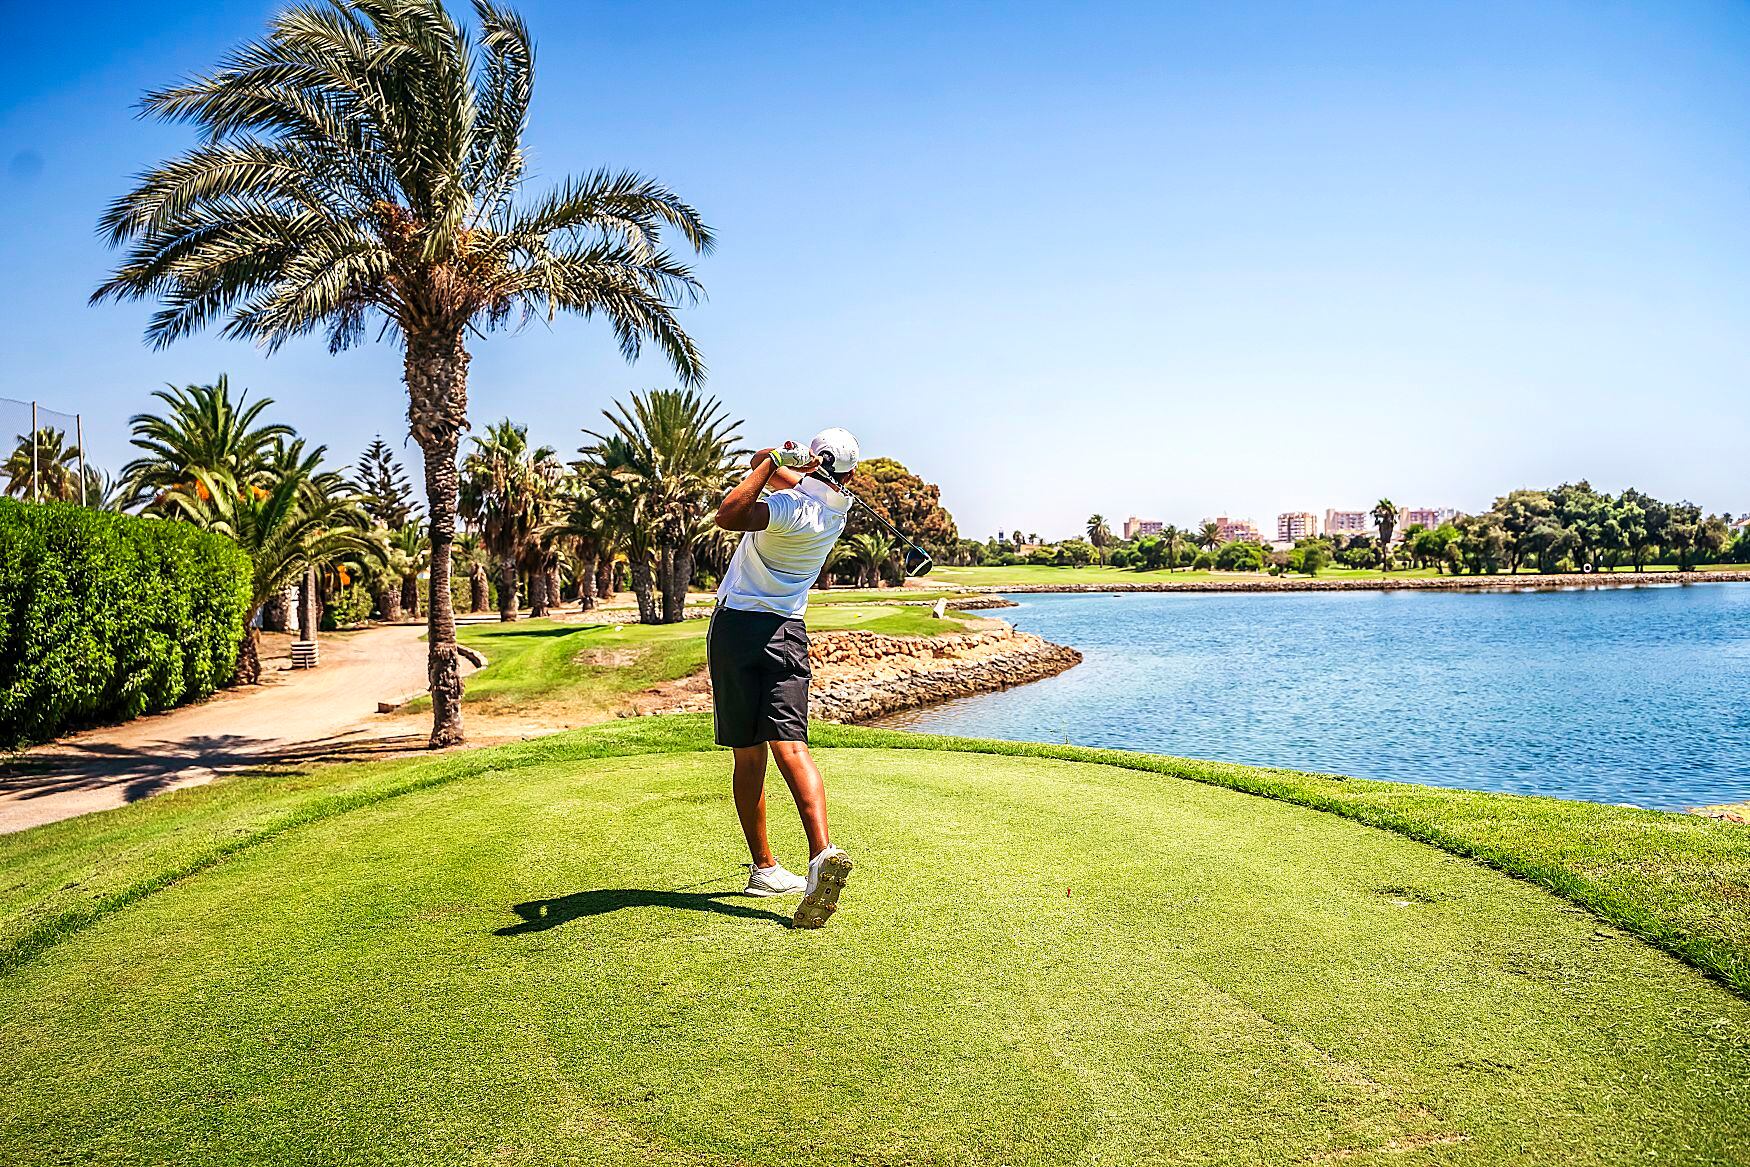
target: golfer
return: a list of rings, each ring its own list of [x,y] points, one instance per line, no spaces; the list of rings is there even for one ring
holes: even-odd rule
[[[808,593],[845,526],[852,499],[843,491],[810,474],[824,463],[838,483],[849,477],[860,456],[856,438],[841,428],[822,431],[805,450],[792,443],[756,453],[749,474],[724,498],[715,518],[721,529],[743,532],[718,591],[708,635],[708,662],[714,702],[715,741],[733,751],[733,798],[751,855],[747,894],[761,896],[803,893],[793,921],[797,927],[819,928],[831,917],[852,867],[850,858],[830,842],[823,780],[807,746],[809,665],[804,616]],[[767,833],[764,790],[768,753],[773,757],[794,798],[811,852],[806,879],[784,869],[772,854]]]

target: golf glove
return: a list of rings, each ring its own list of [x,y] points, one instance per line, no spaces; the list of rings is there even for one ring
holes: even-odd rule
[[[814,455],[809,449],[792,446],[773,449],[769,455],[776,467],[797,469],[810,465],[816,460]]]

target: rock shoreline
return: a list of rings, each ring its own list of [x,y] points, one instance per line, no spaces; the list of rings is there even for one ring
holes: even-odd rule
[[[1081,652],[1017,630],[1003,621],[987,618],[976,630],[937,636],[896,636],[856,630],[828,631],[810,633],[810,712],[813,719],[845,723],[871,720],[897,711],[1010,687],[1056,675],[1081,662]],[[635,697],[621,716],[707,711],[712,707],[708,675],[703,673],[654,687]]]
[[[1044,584],[972,585],[966,591],[992,595],[1015,594],[1158,592],[1254,592],[1507,589],[1536,590],[1567,588],[1620,587],[1721,582],[1750,582],[1750,569],[1688,572],[1449,576],[1367,579],[1256,579]]]
[[[810,656],[814,674],[810,691],[811,717],[834,722],[866,721],[905,709],[1020,685],[1061,673],[1081,662],[1081,652],[992,620],[989,627],[963,633],[928,637],[893,636],[852,630],[812,634]]]

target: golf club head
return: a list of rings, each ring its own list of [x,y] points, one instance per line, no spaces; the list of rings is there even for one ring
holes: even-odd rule
[[[915,577],[927,575],[933,566],[933,562],[930,556],[916,547],[907,549],[905,559],[906,575]]]

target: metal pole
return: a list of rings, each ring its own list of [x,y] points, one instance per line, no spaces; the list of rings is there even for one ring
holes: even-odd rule
[[[40,501],[40,474],[38,466],[38,412],[37,403],[33,400],[31,404],[31,445],[32,467],[32,502]]]
[[[79,452],[80,494],[81,507],[87,506],[86,481],[86,464],[82,428],[82,415],[76,413],[75,417],[76,427],[76,440]]]

